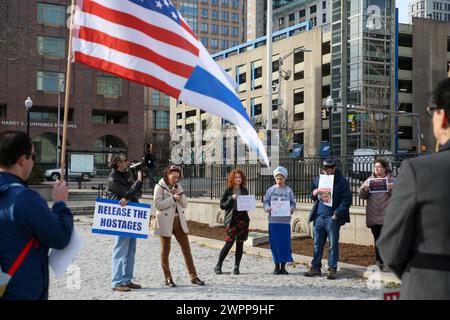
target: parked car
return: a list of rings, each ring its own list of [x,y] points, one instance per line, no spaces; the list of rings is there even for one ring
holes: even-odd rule
[[[92,178],[95,177],[96,173],[95,171],[91,172],[71,172],[69,168],[68,174],[68,178],[71,179],[77,179],[81,178],[83,181],[87,181]],[[60,168],[56,168],[54,169],[50,169],[45,171],[45,176],[47,180],[52,181],[56,181],[60,179]]]

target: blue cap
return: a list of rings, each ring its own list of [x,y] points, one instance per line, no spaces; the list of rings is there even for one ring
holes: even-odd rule
[[[286,180],[288,176],[288,172],[286,168],[282,166],[277,167],[274,171],[273,174],[274,178],[275,177],[280,174],[281,175],[282,175]]]
[[[335,161],[333,159],[329,158],[325,159],[323,162],[323,166],[326,167],[335,167],[336,165]]]

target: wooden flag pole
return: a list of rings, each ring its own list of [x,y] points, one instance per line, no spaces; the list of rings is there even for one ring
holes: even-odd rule
[[[71,83],[72,59],[72,41],[74,21],[75,8],[74,4],[75,0],[71,0],[69,30],[68,52],[67,57],[67,65],[65,87],[64,114],[63,132],[62,136],[60,160],[61,165],[60,178],[61,182],[64,178],[65,174],[66,156],[66,146],[67,126],[69,106],[69,102]]]

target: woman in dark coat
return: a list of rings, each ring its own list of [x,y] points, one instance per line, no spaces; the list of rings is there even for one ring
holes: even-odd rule
[[[222,274],[222,265],[224,260],[235,242],[236,242],[235,264],[233,272],[235,275],[239,274],[239,267],[243,252],[243,245],[248,237],[250,219],[247,211],[237,211],[237,197],[240,195],[248,195],[248,191],[246,187],[246,175],[240,170],[234,170],[230,172],[228,179],[227,188],[224,193],[220,202],[220,208],[225,211],[224,222],[226,230],[225,244],[220,253],[218,262],[215,268],[215,274]]]

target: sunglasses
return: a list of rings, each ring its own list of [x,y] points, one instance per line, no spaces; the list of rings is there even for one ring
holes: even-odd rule
[[[175,165],[171,165],[173,166],[170,166],[169,171],[176,171],[181,172],[181,167]]]
[[[431,118],[433,117],[433,113],[437,110],[441,108],[439,108],[434,104],[431,105],[426,108],[428,116]]]

